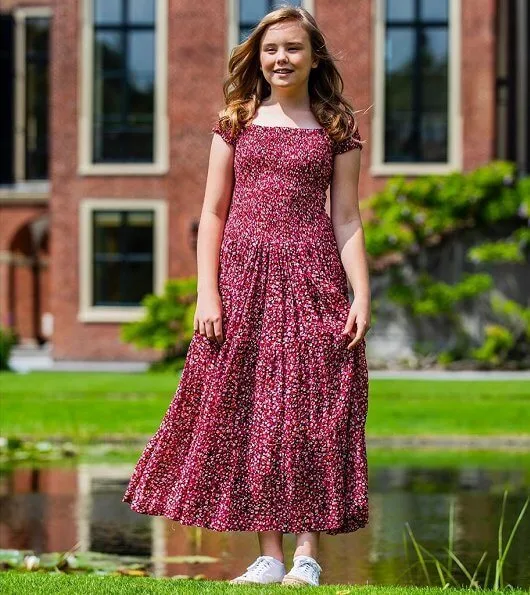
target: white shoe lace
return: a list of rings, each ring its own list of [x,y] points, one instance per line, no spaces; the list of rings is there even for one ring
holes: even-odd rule
[[[263,557],[258,557],[247,569],[244,576],[248,576],[253,570],[252,574],[254,574],[258,577],[261,577],[264,572],[268,569],[270,565],[270,561]]]
[[[301,560],[296,562],[296,568],[297,574],[299,571],[302,576],[309,578],[312,582],[318,582],[319,577],[319,573],[321,569],[317,562],[313,562],[309,560]]]

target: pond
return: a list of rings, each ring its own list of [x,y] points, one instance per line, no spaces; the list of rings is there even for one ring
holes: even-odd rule
[[[220,532],[184,526],[168,519],[135,514],[121,499],[134,465],[104,463],[63,466],[17,466],[4,468],[0,476],[0,549],[32,549],[35,553],[65,551],[77,545],[80,552],[90,551],[131,556],[144,556],[152,562],[152,571],[155,576],[194,575],[201,574],[210,579],[227,580],[241,573],[259,554],[256,534],[244,532]],[[455,551],[472,572],[484,551],[488,551],[486,563],[494,559],[504,489],[509,489],[504,522],[505,541],[529,493],[530,483],[528,470],[524,466],[495,469],[474,466],[442,467],[400,466],[392,465],[372,466],[370,470],[370,521],[368,526],[354,533],[331,536],[322,534],[319,557],[322,567],[321,584],[340,583],[371,584],[425,584],[425,579],[417,568],[409,574],[406,569],[417,560],[407,537],[410,565],[406,560],[404,540],[405,523],[409,524],[417,540],[431,551],[446,560],[443,548],[447,546],[450,502],[455,503]],[[524,588],[530,588],[530,513],[527,512],[512,544],[504,571],[505,583]],[[290,567],[295,544],[293,534],[284,535],[286,566]],[[212,561],[201,561],[200,556],[212,557]]]

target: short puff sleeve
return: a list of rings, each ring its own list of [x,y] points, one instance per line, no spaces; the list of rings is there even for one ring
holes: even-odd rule
[[[233,134],[230,128],[224,129],[226,130],[221,129],[220,122],[218,119],[211,129],[213,132],[219,134],[223,139],[227,143],[233,146],[237,145],[236,144],[238,134]]]
[[[338,142],[333,142],[333,154],[335,155],[343,153],[356,148],[362,150],[363,146],[362,146],[360,134],[358,128],[355,129],[351,135],[351,133],[354,127],[354,122],[350,121],[348,129],[350,133],[350,136],[343,140]]]

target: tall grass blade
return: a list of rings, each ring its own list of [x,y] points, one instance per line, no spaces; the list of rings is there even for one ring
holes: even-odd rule
[[[504,564],[505,559],[510,548],[515,534],[519,525],[520,524],[528,506],[530,501],[530,497],[528,497],[525,502],[511,532],[505,548],[503,554],[501,561]]]
[[[407,566],[407,570],[408,578],[409,582],[412,582],[412,578],[410,570],[411,570],[410,565],[410,559],[408,546],[408,542],[407,540],[405,531],[403,530],[402,534],[405,553],[405,558]]]
[[[487,552],[484,552],[479,562],[478,563],[472,578],[473,587],[474,586],[480,587],[479,586],[476,580],[480,567],[485,559],[487,555]],[[485,585],[484,588],[486,588]]]
[[[499,591],[499,585],[502,581],[501,577],[500,579],[501,573],[501,565],[500,560],[496,560],[495,563],[495,580],[493,588],[493,591]]]
[[[503,541],[503,528],[505,512],[507,496],[507,490],[505,490],[503,495],[503,499],[501,512],[501,516],[499,524],[498,533],[498,558],[496,562],[495,569],[495,577],[493,589],[495,591],[502,587],[502,567],[499,563],[502,558],[503,550],[502,539]]]
[[[442,571],[440,563],[439,564],[438,560],[435,560],[435,564],[438,574],[442,588],[445,588],[445,585],[448,584],[446,581]]]
[[[448,570],[446,566],[439,561],[432,553],[428,551],[425,547],[418,543],[418,546],[423,553],[435,563],[438,563],[443,570],[447,573],[448,579],[449,579],[458,587],[459,585],[455,578],[452,575]]]
[[[450,502],[449,519],[449,526],[448,547],[449,551],[454,551],[454,527],[455,505],[455,498],[453,497]],[[451,574],[452,568],[452,559],[448,555],[447,566]]]
[[[504,584],[503,577],[503,567],[509,550],[516,532],[521,522],[530,501],[530,498],[527,498],[523,506],[513,527],[505,547],[502,549],[502,534],[499,532],[499,558],[496,562],[496,572],[494,590],[503,589]],[[502,515],[500,524],[503,524],[504,518],[505,503],[507,492],[505,490],[505,497],[503,501]]]
[[[483,585],[483,589],[487,589],[488,588],[488,584],[491,567],[491,562],[488,562],[488,563],[485,576]]]
[[[401,578],[408,574],[409,579],[409,582],[412,582],[411,571],[413,569],[420,564],[418,560],[417,562],[411,563],[411,565],[404,571],[399,575],[397,576],[395,580],[395,584],[400,584]]]
[[[454,553],[448,550],[447,549],[448,554],[456,563],[463,572],[468,580],[470,581],[470,587],[473,580],[473,579],[471,575],[464,565]]]
[[[414,547],[419,560],[429,586],[431,585],[430,577],[422,554],[419,546],[413,534],[408,522],[405,524],[410,537]]]

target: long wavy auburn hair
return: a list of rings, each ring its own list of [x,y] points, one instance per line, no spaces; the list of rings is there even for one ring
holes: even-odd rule
[[[310,71],[308,86],[311,110],[322,127],[324,127],[333,141],[339,142],[349,137],[357,128],[354,107],[342,95],[344,82],[334,63],[334,59],[326,47],[325,39],[312,15],[303,8],[284,5],[265,15],[253,30],[248,38],[234,48],[231,53],[228,66],[228,74],[223,81],[223,91],[226,107],[218,113],[220,129],[229,130],[234,136],[251,121],[262,101],[270,95],[271,88],[260,69],[260,51],[261,41],[268,26],[290,20],[296,20],[308,34],[312,50],[313,58],[318,58],[318,65]]]

